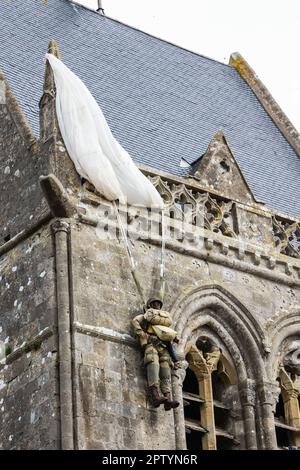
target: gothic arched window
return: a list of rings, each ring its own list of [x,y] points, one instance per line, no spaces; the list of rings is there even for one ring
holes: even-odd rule
[[[223,450],[237,448],[238,443],[233,433],[232,404],[230,389],[232,384],[228,375],[228,371],[231,367],[228,361],[219,348],[214,345],[207,337],[200,337],[196,344],[191,346],[186,358],[189,364],[183,386],[183,398],[187,448],[191,450]]]

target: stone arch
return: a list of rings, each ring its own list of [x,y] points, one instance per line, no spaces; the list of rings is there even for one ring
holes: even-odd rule
[[[275,381],[278,375],[279,367],[280,366],[279,361],[280,348],[284,341],[291,337],[298,337],[300,341],[300,306],[297,306],[281,312],[268,322],[267,326],[268,340],[270,347],[270,354],[267,363],[267,374],[271,380]]]
[[[267,373],[270,381],[277,384],[273,391],[274,409],[277,410],[276,403],[279,403],[279,411],[281,399],[282,409],[277,417],[277,428],[279,415],[281,422],[284,418],[284,423],[292,428],[300,428],[299,396],[300,384],[299,374],[300,368],[299,360],[300,346],[300,306],[295,306],[287,310],[280,312],[267,323],[266,327],[270,348],[270,352],[266,366]],[[288,440],[289,444],[299,446],[300,442],[299,433],[289,432]],[[278,435],[277,446],[283,445],[280,441],[280,435]]]
[[[265,376],[265,369],[263,361],[263,356],[265,355],[266,341],[264,332],[259,322],[253,317],[245,306],[228,290],[216,283],[207,284],[200,282],[195,285],[185,288],[181,294],[175,301],[171,309],[175,328],[183,341],[183,347],[195,331],[206,325],[216,332],[228,349],[237,369],[240,381],[250,378],[259,378],[263,380]]]
[[[198,311],[194,315],[189,318],[189,322],[186,326],[182,333],[181,337],[184,341],[183,344],[188,345],[190,342],[185,343],[185,339],[189,339],[193,335],[194,337],[197,332],[201,335],[201,329],[203,326],[208,327],[217,334],[221,341],[224,343],[228,350],[231,358],[236,368],[240,381],[246,380],[248,376],[246,366],[240,351],[231,335],[233,333],[223,326],[220,322],[215,319],[211,317],[211,315],[204,314],[199,317]],[[196,328],[194,328],[195,324],[195,318],[196,320]],[[185,350],[187,351],[186,345]]]
[[[246,449],[257,449],[255,409],[258,405],[261,409],[261,417],[257,418],[258,427],[264,427],[264,422],[273,420],[271,410],[264,397],[266,376],[264,360],[267,350],[267,343],[264,331],[260,323],[238,299],[228,290],[217,283],[209,283],[199,282],[191,286],[186,287],[175,301],[171,309],[174,327],[182,340],[182,354],[187,351],[186,347],[194,336],[200,335],[204,327],[210,330],[219,337],[228,351],[237,373],[240,398],[244,416],[245,435]],[[272,441],[266,448],[273,448],[273,435],[269,437],[273,432],[268,429],[264,430],[265,441]],[[181,443],[184,438],[180,438]]]

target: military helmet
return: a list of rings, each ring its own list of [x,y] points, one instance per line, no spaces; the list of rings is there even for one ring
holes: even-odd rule
[[[156,301],[160,303],[161,307],[163,306],[163,302],[162,299],[158,298],[158,296],[150,298],[149,298],[146,305],[147,309],[151,308],[151,303]]]
[[[151,308],[151,303],[157,300],[160,304],[162,309],[164,296],[165,286],[165,280],[158,277],[155,277],[153,281],[153,286],[150,293],[149,298],[148,302],[147,300],[146,308]]]

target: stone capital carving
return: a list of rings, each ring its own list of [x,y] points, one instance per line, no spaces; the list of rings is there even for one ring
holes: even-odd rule
[[[197,377],[200,378],[211,375],[212,372],[217,369],[217,366],[222,352],[218,348],[212,351],[205,354],[194,345],[192,345],[189,351],[188,356],[190,366],[194,371]]]
[[[256,389],[255,382],[249,379],[246,379],[240,386],[240,396],[242,405],[247,406],[253,406],[254,408],[256,401]]]
[[[174,368],[172,371],[172,376],[177,379],[177,382],[180,387],[182,387],[186,374],[186,370],[189,366],[189,364],[186,360],[182,360],[175,363]]]
[[[63,220],[59,220],[59,219],[53,222],[51,226],[53,233],[55,234],[62,231],[66,233],[69,233],[70,231],[70,224],[67,222]]]
[[[257,391],[258,389],[259,398],[261,403],[263,404],[267,404],[272,406],[274,411],[275,411],[275,407],[278,400],[278,397],[280,392],[280,388],[277,382],[276,383],[270,382],[263,382],[259,384],[258,383]]]
[[[284,399],[297,398],[300,394],[300,378],[296,378],[295,380],[292,379],[291,374],[287,372],[285,368],[281,367],[283,368],[280,368],[279,375],[281,387],[283,393],[283,397]]]
[[[216,350],[205,354],[205,360],[208,368],[210,372],[211,373],[216,370],[217,370],[218,363],[220,359],[221,355],[221,353],[220,349],[216,349]]]
[[[282,362],[284,367],[286,371],[297,376],[300,376],[300,340],[293,340],[295,341],[290,341],[284,350]]]
[[[198,378],[202,377],[206,375],[208,376],[209,374],[209,370],[207,366],[206,362],[201,351],[199,351],[197,347],[193,344],[190,349],[187,357],[188,357],[189,364],[191,368],[195,373]]]

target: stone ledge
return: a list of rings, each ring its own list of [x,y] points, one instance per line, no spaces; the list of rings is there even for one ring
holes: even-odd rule
[[[1,256],[6,253],[12,249],[22,241],[24,240],[33,234],[44,225],[45,225],[52,219],[52,215],[50,211],[44,215],[36,222],[30,225],[1,246],[0,247],[0,256]]]
[[[40,332],[31,339],[25,342],[19,347],[14,350],[3,359],[0,363],[0,371],[4,366],[12,363],[23,355],[35,349],[35,345],[43,342],[52,336],[54,332],[52,327],[47,327]]]
[[[90,325],[83,324],[75,321],[73,325],[76,332],[96,337],[114,342],[125,344],[136,347],[138,347],[137,341],[132,337],[126,333],[122,333],[103,327],[98,327]]]

